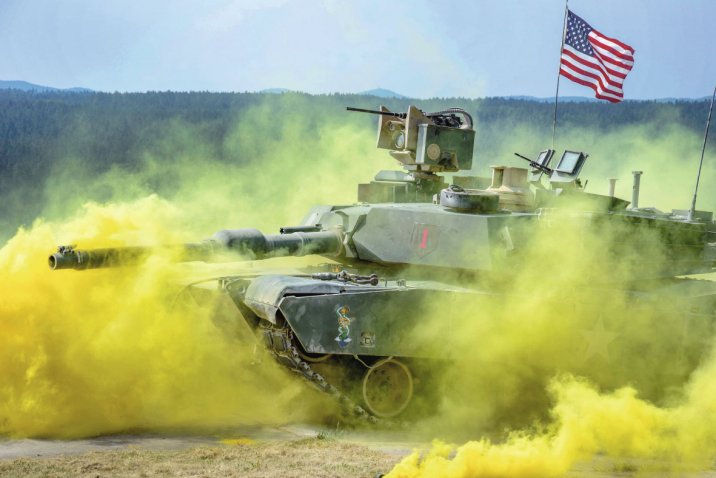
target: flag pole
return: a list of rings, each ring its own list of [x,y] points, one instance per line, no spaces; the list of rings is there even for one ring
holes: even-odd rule
[[[563,25],[563,32],[561,40],[560,55],[560,60],[558,66],[558,71],[556,88],[554,108],[553,122],[552,141],[552,145],[551,149],[555,149],[555,135],[557,119],[557,110],[559,90],[561,65],[561,59],[565,41],[567,24],[568,8],[568,0],[565,0],[565,9]]]
[[[707,121],[704,140],[698,172],[697,177],[696,184],[691,207],[689,211],[688,218],[689,221],[692,221],[695,213],[697,196],[700,178],[704,157],[707,141],[711,119],[712,112],[714,104],[714,100],[716,97],[716,86],[712,97]]]

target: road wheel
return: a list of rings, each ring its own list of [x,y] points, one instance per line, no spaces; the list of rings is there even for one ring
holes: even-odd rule
[[[413,397],[413,377],[407,366],[397,360],[390,358],[378,362],[367,370],[362,380],[362,394],[364,402],[369,411],[377,417],[386,418],[394,417],[404,411]]]

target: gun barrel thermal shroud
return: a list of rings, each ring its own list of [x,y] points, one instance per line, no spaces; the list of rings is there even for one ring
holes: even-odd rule
[[[338,230],[334,230],[266,235],[255,229],[221,230],[209,239],[202,242],[171,246],[147,247],[126,247],[78,250],[71,246],[59,246],[57,252],[49,256],[49,265],[52,270],[67,269],[84,270],[138,264],[153,253],[167,253],[181,261],[198,261],[253,259],[260,259],[283,256],[300,256],[312,254],[338,255],[342,248],[342,234]]]

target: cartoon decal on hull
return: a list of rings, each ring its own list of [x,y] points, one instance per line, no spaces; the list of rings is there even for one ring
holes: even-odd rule
[[[352,340],[350,337],[350,329],[351,319],[348,315],[350,311],[349,307],[346,305],[339,307],[336,311],[338,315],[338,335],[335,339],[338,343],[341,348],[346,347]]]

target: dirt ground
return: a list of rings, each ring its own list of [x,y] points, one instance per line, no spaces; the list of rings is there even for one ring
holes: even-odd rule
[[[196,477],[330,477],[373,478],[388,471],[413,449],[426,449],[430,444],[406,441],[405,434],[393,434],[389,432],[344,431],[309,426],[247,427],[202,435],[121,435],[79,440],[0,440],[0,477],[159,477],[163,476]],[[637,477],[658,478],[673,476],[700,478],[716,478],[716,468],[705,472],[676,474],[667,472],[668,467],[636,461],[615,462],[603,457],[598,457],[587,463],[580,463],[568,474],[569,478]]]
[[[97,451],[75,455],[69,454],[40,458],[19,458],[0,461],[0,476],[59,477],[71,476],[82,477],[155,477],[164,476],[195,477],[373,477],[390,469],[402,457],[371,449],[366,446],[318,438],[273,442],[241,442],[198,446],[176,451],[129,448],[103,452]]]
[[[78,440],[0,440],[0,476],[59,477],[69,476],[92,477],[154,477],[161,476],[252,477],[374,477],[389,470],[404,456],[412,451],[414,444],[396,443],[390,441],[391,435],[381,435],[375,443],[368,443],[369,437],[362,434],[305,426],[285,427],[246,427],[239,429],[223,430],[211,435],[129,435],[109,436]]]

